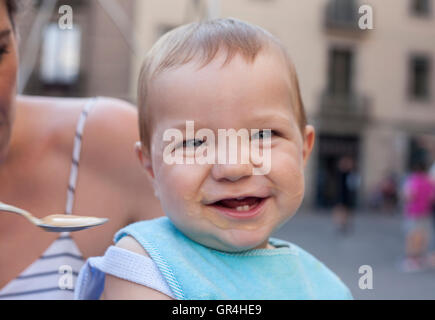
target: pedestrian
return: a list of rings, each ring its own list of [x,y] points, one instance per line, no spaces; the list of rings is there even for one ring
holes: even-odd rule
[[[433,237],[432,253],[429,256],[429,263],[432,268],[435,268],[435,237]],[[430,169],[429,174],[433,185],[435,186],[435,160],[434,160]],[[435,234],[435,196],[434,199],[432,202],[432,219],[433,233],[431,234]]]
[[[349,156],[342,156],[338,163],[338,185],[337,189],[338,191],[336,204],[333,210],[333,219],[339,233],[345,234],[349,231],[350,225],[351,214],[355,206],[354,195],[357,182],[356,174],[354,170],[355,166],[353,158]]]
[[[434,187],[427,173],[425,164],[421,161],[414,164],[410,175],[405,180],[403,189],[404,207],[404,224],[406,235],[406,243],[405,252],[406,256],[402,264],[402,270],[408,272],[421,270],[426,267],[428,261],[426,255],[431,234],[432,229],[431,214],[432,206],[434,198]]]
[[[394,173],[389,173],[389,174],[385,176],[381,183],[380,188],[382,196],[382,211],[391,214],[394,212],[397,206],[397,186],[395,177]]]

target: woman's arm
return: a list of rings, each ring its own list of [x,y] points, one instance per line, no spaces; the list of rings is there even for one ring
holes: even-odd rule
[[[172,298],[160,292],[150,288],[115,277],[110,275],[106,275],[104,290],[101,299],[106,300],[172,300]],[[148,256],[145,250],[132,238],[127,236],[123,238],[117,243],[117,247],[132,251],[132,252],[143,255]]]

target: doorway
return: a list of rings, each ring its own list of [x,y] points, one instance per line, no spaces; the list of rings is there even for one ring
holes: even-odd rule
[[[358,158],[360,141],[358,136],[319,135],[319,142],[318,165],[316,189],[316,204],[318,208],[329,209],[335,205],[339,199],[340,195],[340,160],[346,157],[352,159],[354,164],[354,172],[353,177],[359,176],[358,172],[359,170]],[[357,195],[356,188],[354,188],[350,195],[352,202],[357,203]]]

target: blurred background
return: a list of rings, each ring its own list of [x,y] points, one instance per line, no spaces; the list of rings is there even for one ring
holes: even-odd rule
[[[303,98],[309,121],[317,130],[316,146],[306,172],[307,186],[305,201],[298,215],[278,232],[278,236],[296,243],[311,252],[337,273],[350,288],[355,297],[361,299],[435,299],[435,269],[404,274],[397,263],[404,255],[401,190],[404,181],[415,163],[425,163],[428,171],[435,159],[435,0],[318,0],[302,1],[280,0],[41,0],[29,1],[20,19],[20,71],[19,92],[31,95],[66,96],[111,96],[135,103],[137,78],[143,56],[159,37],[173,28],[189,22],[218,17],[235,17],[263,27],[279,37],[287,47],[298,71]],[[346,197],[350,207],[349,232],[337,232],[337,221],[333,214],[335,205],[343,195],[343,179],[347,180]],[[373,29],[363,30],[358,25],[360,14],[357,9],[365,3],[373,8]],[[360,265],[370,265],[373,270],[373,289],[361,289],[358,283],[361,276],[358,272]],[[73,29],[61,29],[58,23],[66,13],[64,5],[72,7]]]

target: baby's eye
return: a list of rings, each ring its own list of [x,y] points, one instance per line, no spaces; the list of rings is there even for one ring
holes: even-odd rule
[[[252,136],[252,139],[260,139],[262,140],[266,138],[271,138],[275,133],[275,132],[269,129],[265,130],[260,130]]]
[[[190,139],[192,140],[183,141],[183,148],[196,148],[202,145],[204,142],[203,140],[195,139]]]

